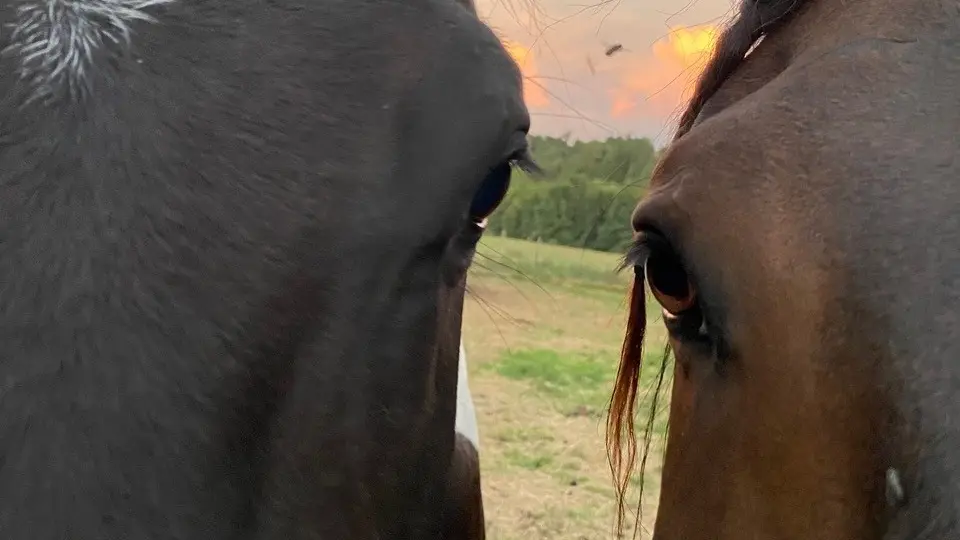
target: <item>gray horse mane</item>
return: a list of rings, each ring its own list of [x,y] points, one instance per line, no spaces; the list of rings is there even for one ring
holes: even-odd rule
[[[8,26],[9,44],[1,53],[15,58],[19,64],[18,73],[20,79],[30,86],[29,102],[65,92],[72,98],[83,97],[83,93],[88,89],[96,52],[105,46],[129,46],[132,24],[137,21],[156,22],[148,12],[151,7],[169,3],[174,0],[34,0],[24,2],[17,8],[15,21]]]

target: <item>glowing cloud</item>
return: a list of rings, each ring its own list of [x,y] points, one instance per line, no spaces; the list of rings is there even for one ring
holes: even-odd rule
[[[667,36],[655,42],[652,48],[652,56],[626,70],[619,84],[609,91],[611,102],[610,113],[613,118],[623,118],[635,113],[642,107],[658,114],[668,114],[676,109],[684,100],[705,62],[715,47],[719,29],[711,25],[686,28],[672,28]]]
[[[549,97],[544,88],[536,83],[536,79],[539,74],[538,67],[532,50],[529,48],[517,42],[504,39],[502,41],[505,48],[510,55],[518,65],[524,78],[523,85],[524,100],[529,108],[539,107],[540,108],[548,106],[550,103]]]
[[[658,58],[668,61],[674,61],[685,68],[696,65],[707,55],[713,52],[718,35],[718,30],[714,27],[693,27],[691,28],[675,28],[671,30],[667,37],[656,42],[653,47],[654,55]]]

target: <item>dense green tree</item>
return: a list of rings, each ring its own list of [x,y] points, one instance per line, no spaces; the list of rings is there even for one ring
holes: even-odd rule
[[[645,192],[654,163],[659,155],[649,139],[611,138],[604,141],[568,142],[567,138],[531,136],[531,153],[546,173],[540,176],[531,177],[519,172],[514,175],[513,186],[507,200],[491,221],[491,233],[578,247],[612,251],[622,249],[630,240],[630,216],[638,200]]]

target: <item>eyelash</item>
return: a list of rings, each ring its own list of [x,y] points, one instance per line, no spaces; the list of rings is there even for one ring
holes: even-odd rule
[[[664,323],[671,335],[682,342],[695,344],[703,346],[713,346],[713,334],[699,298],[698,297],[696,306],[690,310],[677,315],[670,315],[664,311]],[[664,253],[679,260],[682,268],[686,271],[687,266],[665,238],[661,234],[647,231],[640,231],[624,257],[624,266],[632,266],[638,278],[646,282],[646,266],[652,254],[657,253]]]
[[[490,170],[475,193],[468,212],[468,216],[471,222],[481,231],[485,229],[487,220],[504,201],[510,189],[512,170],[519,169],[531,175],[538,175],[543,173],[530,154],[528,146],[515,151],[512,155]]]
[[[508,165],[514,169],[518,169],[530,175],[538,175],[543,174],[543,170],[539,166],[533,158],[528,147],[524,147],[513,154],[507,161]]]

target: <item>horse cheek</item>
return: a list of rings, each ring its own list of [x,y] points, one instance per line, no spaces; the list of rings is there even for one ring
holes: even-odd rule
[[[719,401],[726,394],[715,378],[715,372],[708,360],[693,350],[675,347],[676,361],[674,366],[667,445],[663,469],[660,503],[655,529],[659,538],[694,540],[713,540],[726,525],[726,505],[730,471],[725,461],[725,454],[731,446],[731,427],[728,422],[730,405]]]
[[[671,437],[674,430],[678,431],[677,436],[682,438],[685,432],[695,400],[696,393],[695,384],[691,377],[690,363],[678,356],[674,364],[674,373],[671,398],[670,411]]]

